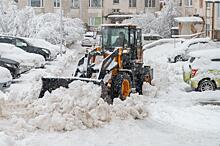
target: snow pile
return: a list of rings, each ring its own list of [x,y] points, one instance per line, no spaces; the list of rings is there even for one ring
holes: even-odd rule
[[[71,83],[68,89],[62,87],[52,92],[51,94],[47,92],[43,98],[35,100],[23,100],[25,101],[17,100],[6,100],[8,101],[3,100],[1,101],[2,113],[1,111],[2,116],[8,118],[12,126],[13,131],[19,131],[25,129],[28,131],[34,131],[40,129],[46,131],[71,131],[77,129],[84,129],[89,128],[100,127],[109,122],[115,119],[119,119],[123,120],[128,119],[144,119],[148,114],[146,106],[148,103],[147,97],[134,94],[125,101],[121,101],[120,99],[115,99],[113,105],[109,105],[100,98],[101,91],[101,87],[93,84],[79,81],[74,81],[76,82]]]
[[[70,76],[74,73],[74,69],[75,65],[73,65],[73,62],[77,62],[75,61],[78,60],[77,54],[75,50],[67,50],[67,53],[61,56],[58,56],[56,60],[52,62],[51,61],[49,66],[46,65],[46,69],[34,69],[30,70],[27,74],[22,74],[20,78],[18,79],[16,84],[12,84],[9,91],[6,96],[5,99],[17,99],[21,100],[30,99],[36,99],[40,96],[39,95],[42,85],[41,78],[44,77],[49,77]]]
[[[100,98],[101,91],[100,87],[92,83],[88,83],[77,81],[70,84],[70,88],[68,89],[62,88],[55,90],[52,94],[46,93],[44,98],[37,100],[27,107],[31,115],[27,115],[24,117],[32,117],[31,119],[27,119],[27,122],[36,129],[37,128],[49,131],[53,130],[58,131],[65,130],[70,131],[76,129],[81,129],[97,127],[102,126],[104,123],[109,122],[114,118],[124,119],[131,118],[138,119],[142,119],[147,116],[147,112],[144,108],[143,103],[144,98],[136,95],[131,97],[127,101],[123,102],[117,99],[114,101],[114,105],[109,105]]]
[[[0,76],[1,74],[0,79],[0,83],[3,83],[8,82],[12,80],[12,77],[9,70],[5,68],[0,66]]]
[[[42,70],[36,71],[37,70],[32,70],[28,73],[30,74],[25,74],[19,79],[21,83],[19,84],[12,84],[8,93],[5,99],[13,100],[18,99],[18,100],[33,99],[37,99],[39,96],[42,85],[41,78],[47,74]]]
[[[0,132],[0,146],[16,146],[15,141],[10,137],[6,135],[5,134],[4,132]]]

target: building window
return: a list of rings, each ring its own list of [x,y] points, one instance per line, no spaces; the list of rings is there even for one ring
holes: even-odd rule
[[[182,0],[179,0],[179,4],[177,5],[182,6]]]
[[[89,26],[99,26],[101,23],[101,17],[90,17],[89,20]]]
[[[192,6],[192,0],[185,0],[185,5],[188,6]]]
[[[200,8],[203,8],[203,0],[200,0],[199,3]]]
[[[43,0],[29,0],[28,3],[29,1],[29,6],[34,7],[43,7]]]
[[[54,7],[60,7],[60,0],[54,0]]]
[[[79,0],[72,0],[72,7],[75,8],[79,8],[80,4],[79,6]]]
[[[101,0],[89,0],[89,7],[101,7]]]
[[[136,0],[129,0],[129,7],[136,7]]]
[[[155,7],[155,2],[156,4],[155,0],[145,0],[145,7]]]
[[[113,4],[119,4],[119,0],[113,0]]]

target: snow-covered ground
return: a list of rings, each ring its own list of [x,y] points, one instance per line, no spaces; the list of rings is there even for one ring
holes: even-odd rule
[[[187,84],[184,83],[182,77],[182,67],[183,63],[171,64],[167,63],[167,58],[175,49],[173,43],[168,43],[152,47],[144,52],[145,64],[150,64],[154,69],[154,86],[144,84],[144,95],[133,95],[126,101],[115,100],[113,105],[106,104],[100,97],[100,87],[94,84],[77,81],[72,83],[69,89],[62,88],[55,90],[52,94],[46,93],[45,97],[41,99],[37,99],[41,86],[40,78],[43,76],[70,76],[73,72],[78,59],[83,55],[82,50],[70,49],[65,55],[57,57],[57,60],[46,66],[46,69],[37,70],[33,70],[23,75],[10,87],[6,93],[0,92],[0,146],[71,146],[75,145],[90,146],[104,146],[102,145],[116,146],[120,145],[125,146],[204,146],[220,146],[220,107],[212,105],[202,105],[198,102],[205,100],[220,99],[220,91],[208,92],[203,93],[192,91]],[[74,47],[79,49],[79,46]]]

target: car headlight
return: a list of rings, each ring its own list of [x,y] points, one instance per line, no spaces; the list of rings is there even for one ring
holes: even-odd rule
[[[46,49],[42,49],[45,53],[50,54],[50,51]]]
[[[8,67],[10,68],[14,68],[16,67],[12,64],[4,64]]]

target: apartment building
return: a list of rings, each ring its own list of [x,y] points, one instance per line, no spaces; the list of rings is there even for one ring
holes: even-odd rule
[[[176,5],[176,6],[181,13],[183,17],[197,16],[202,18],[205,22],[205,25],[203,30],[206,31],[206,35],[216,39],[220,40],[220,0],[173,0]],[[193,24],[196,25],[197,21]],[[189,26],[191,25],[190,23]]]
[[[26,6],[31,6],[35,8],[36,13],[59,12],[60,6],[60,2],[62,1],[62,8],[64,11],[64,15],[68,17],[74,18],[76,17],[81,19],[90,26],[97,26],[101,24],[102,23],[113,23],[117,21],[121,21],[126,18],[132,17],[134,15],[145,12],[149,11],[150,12],[155,12],[160,10],[160,3],[159,5],[160,0],[22,0],[18,0],[18,4],[19,8],[22,8]]]

